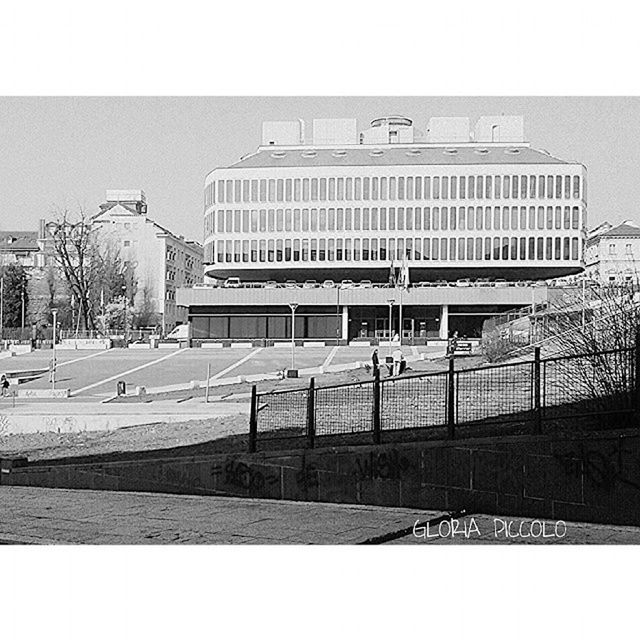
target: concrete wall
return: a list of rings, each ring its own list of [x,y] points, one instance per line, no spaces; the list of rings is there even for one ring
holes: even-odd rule
[[[285,453],[235,454],[80,464],[43,464],[11,467],[11,461],[2,461],[1,484],[59,487],[168,492],[211,495],[223,494],[236,496],[440,509],[528,517],[640,525],[640,433],[618,431],[587,435],[580,438],[527,437],[523,436],[494,439],[350,447]]]

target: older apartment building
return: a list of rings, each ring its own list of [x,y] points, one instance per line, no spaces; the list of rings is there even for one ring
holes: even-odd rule
[[[100,205],[100,210],[93,218],[93,222],[101,226],[101,233],[118,248],[123,259],[132,265],[137,281],[137,302],[145,294],[150,299],[164,333],[187,320],[186,309],[176,305],[176,291],[178,287],[189,287],[203,280],[203,245],[171,232],[149,216],[145,193],[141,190],[107,190],[104,204]]]

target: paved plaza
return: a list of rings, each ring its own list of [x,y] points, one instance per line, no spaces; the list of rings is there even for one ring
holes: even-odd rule
[[[57,351],[56,387],[69,388],[73,397],[89,401],[99,401],[115,394],[117,381],[125,381],[129,390],[141,385],[149,389],[174,385],[187,385],[192,381],[206,381],[208,365],[212,381],[239,376],[247,376],[279,372],[291,366],[291,349],[286,347],[253,348],[223,348],[215,349],[201,348],[170,350],[113,349],[94,352],[78,351]],[[298,347],[295,351],[295,366],[300,369],[338,366],[361,362],[370,363],[373,348],[368,346],[345,346],[341,347]],[[51,350],[43,350],[0,360],[0,372],[24,371],[48,368],[52,355]],[[407,356],[434,356],[443,354],[443,347],[404,347]],[[20,384],[20,389],[47,389],[51,386],[46,373],[36,379]]]
[[[542,522],[517,518],[500,518],[511,523],[511,537],[496,532],[495,517],[482,514],[460,518],[454,535],[446,513],[401,508],[219,497],[184,496],[127,492],[109,492],[0,486],[0,542],[26,544],[355,544],[367,543],[388,544],[510,544],[525,543],[550,544],[640,544],[640,528],[567,522],[565,528],[558,529],[555,522],[544,521],[547,537],[524,537],[524,533],[541,530]],[[431,523],[427,538],[426,523]],[[563,536],[551,536],[554,531]]]

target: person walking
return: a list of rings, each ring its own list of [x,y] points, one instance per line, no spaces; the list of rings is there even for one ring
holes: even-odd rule
[[[379,349],[375,348],[372,354],[372,361],[373,373],[374,377],[379,369],[379,361],[378,350]]]
[[[5,374],[2,374],[2,375],[0,379],[0,385],[2,397],[6,397],[8,395],[8,391],[10,384],[8,379]]]

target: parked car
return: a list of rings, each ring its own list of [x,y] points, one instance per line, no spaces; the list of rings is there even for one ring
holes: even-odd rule
[[[278,285],[276,281],[267,281],[264,286],[264,288],[273,289],[277,288]]]
[[[359,287],[362,288],[372,288],[372,282],[369,280],[362,280],[361,282],[360,280]]]
[[[434,284],[432,282],[424,281],[420,282],[416,285],[416,286],[420,288],[425,288],[430,287]]]
[[[342,280],[340,284],[341,288],[345,289],[352,288],[354,287],[354,283],[352,280],[347,279],[343,280]]]
[[[241,285],[240,279],[237,277],[229,277],[231,278],[227,278],[224,284],[224,287],[229,288],[239,288]]]
[[[470,279],[466,278],[462,279],[458,279],[456,282],[456,286],[459,287],[470,287],[471,283]]]
[[[439,280],[434,283],[434,286],[443,287],[444,285],[444,287],[448,286],[449,283],[445,280]]]
[[[298,287],[298,283],[294,280],[287,280],[285,283],[285,288],[296,288]]]
[[[326,280],[325,280],[322,285],[323,288],[331,288],[335,287],[335,282],[332,280],[328,280],[330,279]]]
[[[303,288],[316,288],[318,285],[317,281],[313,280],[306,280],[303,285]]]
[[[507,282],[504,278],[499,278],[494,280],[493,286],[496,287],[504,287],[508,286]]]

